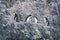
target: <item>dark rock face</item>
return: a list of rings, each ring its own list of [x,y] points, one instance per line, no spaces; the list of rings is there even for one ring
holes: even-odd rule
[[[0,40],[60,40],[60,8],[59,4],[60,6],[60,1],[58,0],[57,1],[55,0],[56,1],[52,0],[48,0],[50,1],[46,0],[45,1],[43,0],[1,0],[0,7]]]

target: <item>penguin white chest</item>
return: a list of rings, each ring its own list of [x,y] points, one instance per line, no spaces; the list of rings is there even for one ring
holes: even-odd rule
[[[27,18],[26,22],[33,23],[37,23],[37,18],[31,16]]]

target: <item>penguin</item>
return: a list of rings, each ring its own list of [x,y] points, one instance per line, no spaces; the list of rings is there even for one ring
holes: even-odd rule
[[[16,13],[14,16],[14,19],[17,23],[18,21],[18,15]]]
[[[26,18],[26,22],[33,23],[37,23],[37,18],[30,15]]]
[[[49,21],[45,16],[44,20],[44,24],[45,26],[49,26]]]
[[[21,15],[20,14],[16,14],[15,12],[14,19],[15,21],[16,19],[16,23],[17,22],[21,21]]]

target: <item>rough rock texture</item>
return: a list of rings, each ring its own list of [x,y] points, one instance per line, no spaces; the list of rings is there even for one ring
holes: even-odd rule
[[[51,1],[45,0],[1,0],[0,3],[0,40],[60,40],[60,0],[49,0]],[[32,19],[28,21],[29,22],[26,21],[29,16],[32,16],[32,18],[34,17],[37,19],[37,23],[32,22],[34,21],[30,22]]]

